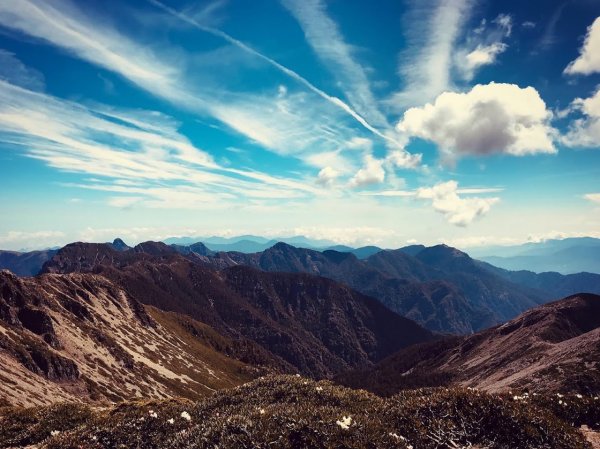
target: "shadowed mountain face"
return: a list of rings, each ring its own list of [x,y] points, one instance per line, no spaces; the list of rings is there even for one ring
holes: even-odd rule
[[[32,278],[20,278],[3,270],[0,277],[0,400],[16,405],[46,404],[59,401],[115,401],[137,397],[167,398],[174,395],[195,398],[206,395],[216,389],[235,386],[263,374],[265,370],[252,367],[236,359],[244,359],[256,365],[271,365],[276,370],[282,365],[262,349],[223,337],[207,326],[185,317],[146,308],[121,288],[102,276],[92,274],[44,275]]]
[[[49,250],[25,252],[5,251],[0,250],[0,269],[7,269],[20,276],[33,276],[39,273],[40,270],[44,263],[52,257],[58,250]]]
[[[596,394],[600,389],[600,295],[580,294],[533,309],[502,325],[468,337],[455,337],[412,347],[402,351],[385,360],[372,369],[347,373],[337,379],[344,384],[360,388],[364,388],[383,394],[392,394],[401,389],[424,385],[429,386],[457,384],[493,391],[507,391],[511,389],[522,389]]]
[[[267,250],[257,254],[223,253],[204,259],[205,263],[217,268],[238,264],[252,266],[267,271],[304,272],[321,275],[342,282],[363,293],[376,298],[393,310],[435,331],[465,334],[508,320],[523,311],[544,302],[546,295],[531,288],[523,287],[482,268],[466,254],[443,245],[430,248],[412,247],[414,256],[402,250],[381,251],[361,261],[354,254],[331,251],[322,252],[296,248],[286,244],[280,243]]]
[[[286,366],[311,376],[325,376],[354,367],[367,366],[408,345],[433,339],[433,335],[413,322],[392,312],[375,299],[367,297],[329,279],[301,273],[269,273],[244,266],[233,266],[217,271],[186,258],[167,245],[149,242],[136,246],[132,251],[118,252],[109,247],[77,243],[65,246],[45,267],[46,272],[93,272],[107,277],[139,301],[163,310],[185,314],[206,324],[229,337],[250,339],[279,358]]]

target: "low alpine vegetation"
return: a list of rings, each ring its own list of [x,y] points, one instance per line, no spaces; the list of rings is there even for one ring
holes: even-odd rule
[[[382,398],[362,390],[352,390],[324,381],[317,382],[296,376],[268,376],[231,390],[224,390],[198,402],[179,400],[126,402],[107,409],[73,405],[65,405],[33,409],[5,409],[0,420],[0,448],[36,444],[45,449],[112,449],[131,447],[146,449],[229,448],[251,447],[256,448],[423,448],[428,449],[452,447],[579,449],[590,448],[576,426],[582,424],[599,428],[593,398],[580,398],[577,414],[563,413],[555,397],[530,396],[525,394],[493,395],[470,389],[440,388],[405,391],[389,398]]]

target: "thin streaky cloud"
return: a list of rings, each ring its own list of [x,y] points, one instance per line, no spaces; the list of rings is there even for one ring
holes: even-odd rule
[[[412,10],[408,12],[405,18],[407,29],[408,48],[400,54],[398,71],[404,82],[402,90],[393,94],[386,102],[395,110],[401,111],[410,106],[414,106],[429,101],[442,92],[449,89],[452,85],[451,74],[454,47],[464,23],[470,15],[472,0],[439,0],[425,2],[413,1]]]
[[[367,120],[341,99],[328,94],[314,85],[309,81],[296,72],[290,69],[271,58],[259,52],[241,41],[218,29],[205,26],[188,16],[168,6],[157,0],[147,0],[148,2],[181,19],[200,30],[221,38],[230,43],[270,64],[281,72],[303,85],[311,91],[332,104],[341,109],[353,118],[366,129],[381,138],[397,146],[403,146],[400,142],[393,138],[381,132],[370,124]]]
[[[302,158],[302,153],[318,151],[335,146],[349,138],[348,134],[356,132],[344,125],[338,114],[348,106],[340,100],[329,96],[313,87],[312,92],[330,99],[326,104],[331,110],[297,95],[287,94],[283,98],[271,97],[263,93],[259,94],[229,92],[223,89],[213,89],[189,83],[184,75],[186,59],[179,64],[172,55],[184,56],[177,48],[159,55],[154,53],[151,48],[127,37],[103,22],[99,24],[84,14],[68,1],[60,0],[50,3],[24,0],[10,6],[0,3],[0,24],[9,29],[16,30],[51,44],[79,58],[115,73],[158,98],[194,113],[210,116],[225,124],[231,129],[274,152]],[[303,80],[300,76],[273,61],[218,30],[210,30],[240,48],[270,62],[284,72]],[[326,119],[313,120],[318,115]]]
[[[263,198],[272,196],[273,186],[277,187],[280,196],[287,194],[291,197],[318,193],[319,189],[298,181],[276,177],[263,173],[219,166],[208,154],[197,148],[173,128],[173,121],[163,116],[156,116],[157,121],[146,130],[130,125],[138,122],[139,117],[150,114],[138,111],[131,118],[128,111],[112,110],[112,115],[121,119],[121,123],[109,120],[102,114],[98,114],[95,110],[107,110],[100,105],[91,110],[79,104],[28,90],[0,80],[0,135],[3,142],[23,150],[28,157],[44,161],[50,166],[64,171],[87,174],[122,180],[136,180],[147,184],[159,182],[176,183],[179,189],[184,183],[217,197],[233,192],[237,196]],[[142,193],[147,190],[131,192],[134,187],[118,182],[129,193]],[[165,120],[162,125],[157,122],[161,117]],[[117,146],[105,142],[120,142]]]
[[[319,0],[282,0],[283,5],[289,10],[299,23],[303,30],[309,44],[324,63],[329,71],[340,83],[345,95],[352,105],[354,109],[359,111],[372,122],[382,127],[389,127],[389,123],[379,109],[377,102],[370,88],[370,84],[364,69],[353,57],[351,48],[345,41],[336,22],[327,15],[325,5]]]

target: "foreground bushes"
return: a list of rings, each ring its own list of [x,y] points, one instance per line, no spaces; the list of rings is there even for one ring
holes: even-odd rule
[[[472,390],[443,388],[406,391],[386,399],[361,391],[346,389],[327,382],[316,382],[293,376],[269,376],[229,391],[223,391],[197,403],[181,400],[125,403],[106,410],[92,410],[84,406],[63,405],[54,407],[10,411],[0,418],[0,448],[42,442],[42,447],[49,449],[162,448],[367,448],[450,448],[455,447],[581,449],[589,447],[578,430],[569,423],[592,425],[596,411],[592,406],[579,406],[576,419],[556,408],[554,398],[534,398],[491,395]],[[594,402],[581,397],[581,403]]]

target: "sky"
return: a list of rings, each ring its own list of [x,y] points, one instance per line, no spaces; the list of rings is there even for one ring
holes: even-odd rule
[[[373,2],[354,0],[138,0],[134,1],[0,0],[0,249],[48,248],[74,241],[109,241],[119,236],[129,243],[169,237],[254,234],[270,237],[303,235],[355,246],[374,244],[386,247],[443,242],[463,248],[585,235],[600,237],[600,3],[596,0],[380,0]]]

